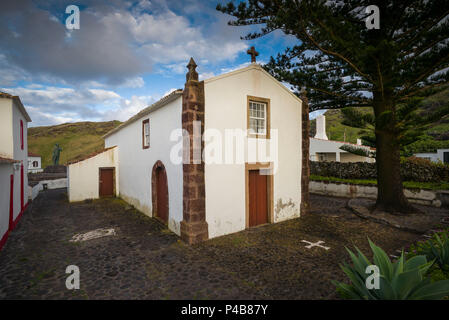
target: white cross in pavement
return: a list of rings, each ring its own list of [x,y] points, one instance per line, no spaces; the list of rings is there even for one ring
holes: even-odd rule
[[[322,248],[326,250],[328,250],[331,248],[329,247],[324,246],[320,245],[323,243],[324,245],[324,241],[319,241],[315,243],[314,243],[304,240],[301,241],[306,243],[310,244],[306,246],[306,248],[311,249],[313,247],[318,247]]]

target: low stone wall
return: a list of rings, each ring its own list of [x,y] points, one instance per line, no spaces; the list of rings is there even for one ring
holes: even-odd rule
[[[60,178],[62,179],[46,180],[40,181],[39,184],[42,185],[43,189],[52,189],[67,188],[67,178]]]
[[[354,198],[356,197],[373,199],[377,199],[377,186],[367,185],[358,185],[346,183],[322,181],[310,181],[309,189],[310,193],[332,196]],[[438,207],[445,206],[449,207],[449,194],[445,191],[436,191],[420,189],[405,189],[404,193],[408,200],[413,203]]]
[[[67,174],[65,173],[45,173],[41,172],[43,173],[29,173],[28,176],[28,180],[29,182],[34,181],[32,182],[37,182],[45,180],[55,180],[65,178],[67,178]]]
[[[67,188],[67,178],[62,178],[60,179],[44,180],[37,182],[32,183],[28,186],[28,190],[29,200],[33,200],[38,196],[39,192],[45,189],[52,189]]]
[[[30,184],[28,188],[29,200],[33,201],[38,195],[41,190],[43,190],[43,186],[39,183],[35,184],[32,187]]]

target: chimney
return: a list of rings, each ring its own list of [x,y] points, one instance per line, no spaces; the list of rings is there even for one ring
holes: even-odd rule
[[[314,138],[326,140],[328,140],[328,138],[326,134],[326,127],[325,116],[323,115],[319,115],[316,119],[316,134]]]

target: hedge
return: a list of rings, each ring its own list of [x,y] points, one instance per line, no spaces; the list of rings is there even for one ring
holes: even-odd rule
[[[334,177],[344,179],[377,179],[377,171],[375,163],[359,162],[349,162],[345,163],[339,162],[319,162],[311,161],[310,164],[311,171],[309,172],[313,175],[328,177]],[[403,181],[430,182],[449,182],[449,165],[438,163],[434,163],[428,160],[414,157],[411,157],[401,160],[401,174]]]

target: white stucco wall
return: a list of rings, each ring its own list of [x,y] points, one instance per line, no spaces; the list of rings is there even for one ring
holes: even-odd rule
[[[14,154],[14,150],[13,146],[14,140],[13,141],[12,118],[12,99],[6,98],[0,98],[0,138],[1,136],[0,143],[0,157],[13,158]]]
[[[271,129],[278,130],[278,166],[273,178],[274,221],[276,222],[299,216],[301,193],[301,101],[257,66],[253,65],[248,68],[242,69],[227,75],[205,80],[205,130],[216,129],[224,138],[226,129],[247,129],[247,95],[270,99],[270,105]],[[206,197],[206,219],[208,223],[210,238],[243,230],[246,228],[245,170],[245,163],[227,164],[210,163],[205,165]],[[271,144],[276,136],[272,134],[270,141],[260,140],[268,151]],[[244,140],[246,146],[253,144],[256,140],[252,138]],[[260,161],[265,159],[253,159]]]
[[[0,240],[8,230],[9,226],[9,215],[10,193],[10,175],[13,173],[12,164],[4,163],[0,163]]]
[[[353,162],[375,162],[375,159],[367,157],[364,157],[352,154],[340,149],[341,145],[347,144],[352,145],[352,144],[341,142],[340,141],[326,140],[314,138],[310,138],[310,161],[320,161],[319,155],[323,155],[324,161]],[[356,146],[364,149],[370,150],[370,148],[365,146]]]
[[[13,101],[12,116],[13,138],[14,144],[13,149],[14,159],[20,161],[23,166],[24,170],[24,181],[23,185],[24,199],[24,206],[28,203],[28,167],[27,160],[28,156],[27,137],[27,128],[28,126],[27,121],[17,105],[15,101]],[[20,213],[21,211],[21,195],[20,191],[21,185],[21,174],[20,165],[16,165],[15,168],[18,169],[14,171],[14,212],[13,216],[15,220]],[[24,146],[23,150],[21,149],[20,132],[20,120],[24,121],[23,122],[23,126]]]
[[[180,236],[180,223],[182,219],[183,180],[182,164],[173,163],[170,159],[170,150],[180,141],[170,141],[170,136],[173,130],[182,128],[181,118],[182,108],[182,100],[179,96],[177,99],[122,128],[122,129],[105,138],[105,147],[118,146],[119,162],[119,177],[120,197],[147,215],[152,217],[152,202],[151,179],[153,166],[159,159],[164,165],[166,170],[169,196],[169,217],[168,228]],[[150,120],[150,148],[142,149],[142,122],[145,118]]]
[[[418,153],[414,155],[415,157],[424,158],[429,160],[433,162],[444,162],[444,153],[449,152],[449,149],[438,149],[436,153]]]
[[[324,181],[310,181],[309,188],[310,192],[316,194],[328,196],[356,198],[354,197],[361,198],[377,199],[377,186],[363,185],[357,185],[345,183],[335,183]],[[419,189],[404,189],[404,194],[410,202],[418,204],[440,207],[443,202],[439,199],[439,191]]]
[[[41,167],[41,157],[29,156],[28,157],[28,171],[31,172],[42,172],[43,170]],[[37,167],[33,167],[33,162],[36,161],[38,162],[38,166]]]
[[[118,182],[119,173],[117,168],[118,158],[118,148],[112,148],[85,160],[68,165],[68,175],[67,179],[69,202],[81,201],[87,199],[95,199],[99,198],[99,168],[115,167],[116,191],[117,195],[119,191]],[[50,190],[52,188],[63,187],[64,181],[55,181],[50,180],[45,182]],[[66,179],[58,179],[62,180]]]

